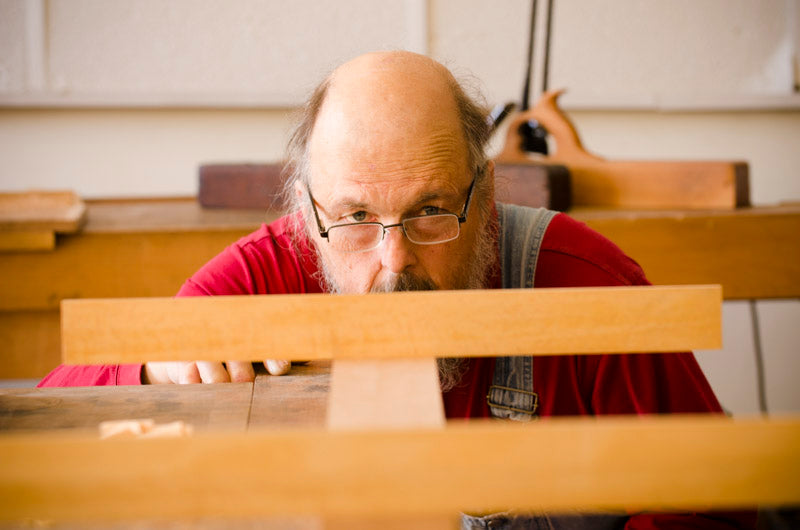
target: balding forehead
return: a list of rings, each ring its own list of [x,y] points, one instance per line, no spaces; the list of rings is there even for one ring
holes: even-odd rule
[[[438,127],[452,127],[454,131],[460,127],[458,111],[452,87],[454,82],[449,71],[434,61],[426,57],[405,52],[372,53],[344,64],[332,74],[321,114],[349,122],[353,131],[375,132],[377,127],[388,134],[387,126],[404,127],[410,133],[438,122]]]
[[[455,81],[449,71],[438,63],[427,57],[407,52],[384,52],[368,54],[357,58],[339,67],[331,76],[328,96],[338,96],[358,98],[369,97],[380,100],[394,100],[420,103],[434,99],[438,105],[446,104],[448,100],[453,101],[452,85]]]

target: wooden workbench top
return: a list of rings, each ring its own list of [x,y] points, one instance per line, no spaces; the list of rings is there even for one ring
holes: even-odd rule
[[[203,208],[194,197],[178,198],[122,199],[86,200],[88,218],[83,231],[91,233],[116,232],[184,231],[219,230],[232,229],[251,230],[261,224],[271,222],[279,217],[277,210],[227,209]]]
[[[243,431],[251,427],[290,426],[324,426],[330,375],[330,362],[319,361],[303,365],[295,365],[290,373],[284,376],[271,376],[260,366],[254,383],[235,383],[200,385],[164,385],[52,388],[0,389],[0,431],[71,430],[96,429],[101,421],[128,419],[153,419],[158,424],[180,420],[191,425],[198,431]]]

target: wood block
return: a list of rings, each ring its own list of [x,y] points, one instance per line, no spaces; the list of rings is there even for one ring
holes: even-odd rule
[[[86,219],[86,207],[82,200],[74,193],[69,191],[29,191],[27,192],[8,192],[0,193],[0,252],[52,251],[55,246],[55,232],[72,233],[78,231],[83,225]]]
[[[249,208],[263,210],[277,206],[282,183],[281,175],[284,165],[280,163],[266,164],[233,164],[211,164],[201,165],[199,172],[199,187],[198,200],[203,207],[224,208]]]
[[[733,420],[722,417],[666,417],[551,419],[523,425],[494,422],[456,423],[445,428],[402,431],[328,431],[313,429],[217,434],[201,432],[188,439],[98,440],[95,432],[91,437],[62,434],[17,434],[0,436],[0,512],[2,519],[117,520],[152,518],[192,518],[308,514],[381,517],[491,512],[510,509],[542,511],[579,510],[640,511],[738,509],[756,506],[790,506],[800,504],[800,422],[797,418]],[[488,458],[489,447],[502,452],[504,458]]]
[[[670,161],[655,161],[571,162],[561,158],[560,161],[570,168],[573,186],[573,205],[578,206],[596,206],[620,208],[663,209],[685,208],[690,209],[732,209],[749,205],[748,166],[743,162],[701,161],[692,162]]]
[[[272,164],[211,164],[201,166],[198,199],[202,207],[223,208],[241,208],[266,209],[270,207],[276,208],[280,206],[278,201],[281,190],[283,163]],[[496,168],[496,186],[498,193],[498,200],[534,207],[545,207],[561,211],[568,209],[571,204],[569,171],[562,165],[500,164]]]
[[[68,233],[74,232],[80,229],[86,219],[86,207],[82,200],[72,191],[28,191],[26,192],[6,192],[0,193],[0,230],[22,231],[29,230],[43,230]]]
[[[520,163],[497,163],[495,169],[495,196],[498,201],[533,207],[542,207],[559,211],[566,211],[572,206],[571,179],[569,172],[564,165]]]
[[[371,429],[442,428],[446,424],[436,361],[432,358],[415,359],[380,359],[358,360],[342,359],[334,361],[331,380],[331,390],[328,407],[327,426],[332,429]]]
[[[266,352],[276,358],[299,360],[358,358],[411,358],[465,356],[679,351],[720,347],[721,293],[719,286],[643,287],[441,291],[332,296],[324,294],[125,299],[67,300],[62,302],[62,356],[65,363],[82,364],[183,360],[261,360]],[[278,332],[265,333],[265,323]],[[342,314],[359,316],[342,321]]]
[[[572,205],[577,206],[588,206],[641,209],[706,209],[711,208],[730,209],[749,205],[749,180],[747,163],[742,161],[612,161],[589,153],[585,150],[573,125],[557,104],[557,98],[563,91],[546,92],[533,108],[516,116],[509,124],[505,146],[496,161],[504,163],[531,163],[532,157],[521,149],[522,140],[519,134],[520,126],[530,120],[538,121],[555,140],[556,150],[548,156],[537,158],[540,163],[563,164],[569,169],[572,182]]]

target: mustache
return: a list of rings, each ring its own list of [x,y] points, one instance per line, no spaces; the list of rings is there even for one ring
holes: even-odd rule
[[[371,286],[370,292],[375,293],[401,292],[404,291],[424,291],[437,290],[437,287],[432,280],[417,276],[409,272],[405,272],[395,275],[379,284]]]

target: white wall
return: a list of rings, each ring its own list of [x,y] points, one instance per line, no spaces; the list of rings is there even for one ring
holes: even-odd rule
[[[85,197],[192,195],[197,191],[197,167],[204,162],[271,161],[281,159],[292,111],[324,74],[346,58],[374,49],[402,48],[431,54],[480,88],[490,104],[520,99],[523,82],[530,0],[407,0],[388,2],[341,0],[336,2],[259,0],[0,0],[0,189],[71,188]],[[563,100],[589,151],[613,159],[744,159],[751,164],[751,197],[758,205],[800,199],[800,97],[797,93],[800,40],[800,0],[673,0],[669,2],[558,0],[554,14],[550,86],[569,89]],[[698,355],[724,405],[738,415],[758,411],[750,314],[747,302],[727,302],[724,310],[725,350]],[[800,392],[792,379],[797,372],[799,301],[758,302],[770,410],[800,410]],[[540,91],[544,16],[539,16],[534,92]]]
[[[275,160],[280,158],[289,121],[285,110],[301,102],[323,75],[344,59],[375,48],[406,48],[429,53],[481,88],[490,104],[521,99],[531,1],[433,0],[315,2],[188,0],[0,0],[0,189],[69,187],[88,197],[115,195],[183,195],[196,193],[196,166],[208,160]],[[800,97],[794,90],[800,34],[800,0],[681,0],[676,2],[560,0],[554,10],[550,86],[569,89],[562,99],[589,149],[609,158],[744,159],[751,163],[752,199],[759,204],[800,199],[800,149],[794,148],[800,133]],[[544,12],[539,17],[534,92],[541,90]]]

